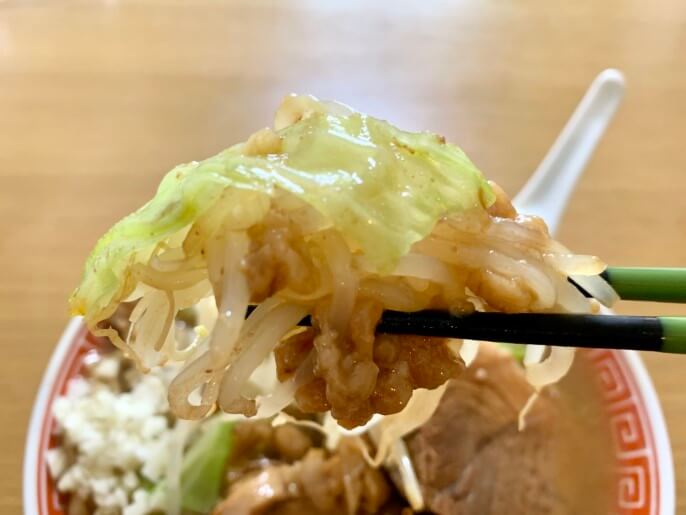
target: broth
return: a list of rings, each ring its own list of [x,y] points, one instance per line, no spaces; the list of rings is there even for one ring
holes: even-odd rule
[[[474,363],[449,385],[438,409],[427,423],[406,439],[428,509],[441,514],[476,515],[508,513],[529,515],[546,514],[610,513],[614,499],[615,471],[610,424],[602,404],[597,375],[581,352],[569,374],[558,384],[545,388],[526,416],[526,428],[521,432],[518,428],[519,413],[533,391],[526,380],[521,366],[502,348],[487,344],[482,346]]]
[[[609,417],[604,405],[597,372],[587,358],[585,351],[579,351],[572,369],[558,384],[556,389],[559,394],[563,424],[566,428],[557,435],[560,443],[560,451],[556,457],[557,469],[556,483],[570,503],[570,513],[612,513],[616,497],[616,489],[617,477],[615,449]]]

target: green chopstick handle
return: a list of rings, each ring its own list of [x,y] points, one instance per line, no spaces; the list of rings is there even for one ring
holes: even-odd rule
[[[628,300],[641,300],[648,301],[682,303],[686,302],[686,269],[680,268],[652,268],[630,267],[609,267],[602,274],[618,294],[621,299]]]
[[[686,354],[686,317],[658,317],[662,326],[663,337],[662,350],[664,352]]]

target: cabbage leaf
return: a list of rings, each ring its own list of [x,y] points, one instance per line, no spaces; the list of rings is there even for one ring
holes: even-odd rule
[[[362,251],[370,263],[381,273],[390,271],[400,257],[408,252],[412,244],[428,235],[440,217],[462,211],[485,208],[494,201],[494,195],[485,178],[460,149],[434,134],[402,131],[384,121],[350,110],[331,109],[329,105],[309,97],[289,97],[307,99],[311,106],[307,115],[276,131],[280,141],[279,152],[257,155],[246,152],[246,144],[238,144],[210,158],[177,166],[164,177],[154,197],[142,207],[116,224],[99,240],[86,263],[81,283],[69,299],[73,314],[85,315],[90,326],[109,316],[120,301],[133,291],[136,283],[130,272],[135,263],[146,263],[160,245],[187,229],[229,191],[234,195],[236,209],[250,209],[256,192],[268,198],[280,190],[287,191],[312,206],[356,248]]]
[[[233,446],[233,423],[221,420],[205,425],[205,430],[184,455],[181,477],[181,505],[184,509],[199,513],[210,513],[219,498],[227,460],[228,460]]]

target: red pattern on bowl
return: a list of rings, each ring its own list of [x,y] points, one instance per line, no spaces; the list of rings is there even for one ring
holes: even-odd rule
[[[580,358],[588,360],[598,372],[601,388],[614,435],[618,474],[616,513],[622,515],[672,515],[674,511],[674,482],[672,456],[665,424],[653,386],[638,355],[631,351],[599,350],[584,350],[579,352]],[[24,512],[28,515],[63,515],[60,496],[47,470],[46,451],[54,445],[54,421],[50,410],[56,397],[65,393],[69,379],[79,374],[90,355],[103,347],[103,343],[90,334],[79,319],[74,319],[66,329],[52,357],[45,374],[34,407],[27,439],[24,467]]]
[[[674,512],[674,489],[671,452],[667,441],[667,451],[659,451],[656,440],[656,432],[662,440],[667,440],[667,434],[655,395],[641,362],[635,352],[597,349],[580,351],[581,357],[590,361],[599,376],[602,393],[609,416],[615,444],[615,454],[617,459],[618,477],[616,507],[621,515],[648,515]],[[653,401],[653,411],[657,410],[660,415],[650,414],[639,382],[643,379],[643,391],[649,386]],[[645,378],[637,378],[636,363],[640,366]]]

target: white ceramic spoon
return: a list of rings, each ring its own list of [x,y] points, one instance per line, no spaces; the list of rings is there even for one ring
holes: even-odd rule
[[[615,113],[623,97],[625,86],[623,75],[616,69],[606,69],[595,78],[565,126],[543,160],[513,201],[515,207],[520,212],[539,216],[545,220],[552,236],[556,233],[571,196],[589,160]],[[527,345],[524,361],[527,365],[539,362],[543,357],[546,347],[542,345]]]
[[[536,170],[512,202],[517,210],[529,214],[538,215],[546,221],[551,235],[555,234],[570,197],[599,141],[602,137],[623,98],[625,83],[622,73],[614,69],[606,69],[597,76],[558,137]]]

